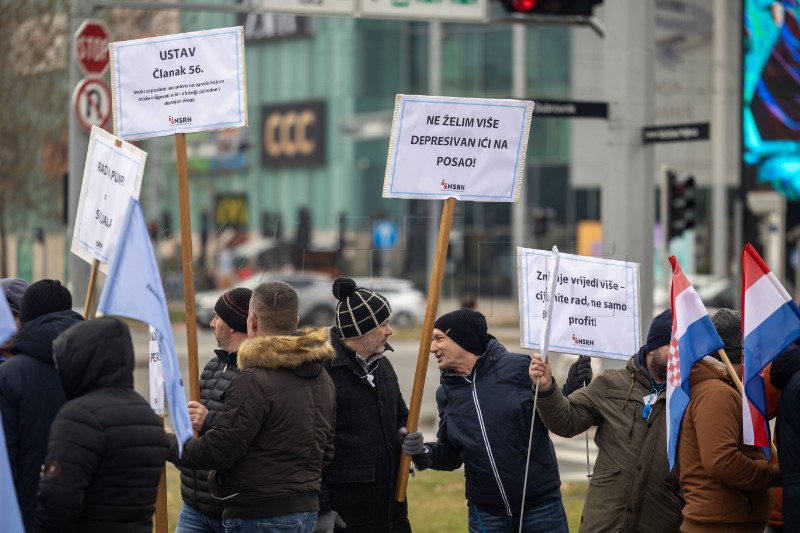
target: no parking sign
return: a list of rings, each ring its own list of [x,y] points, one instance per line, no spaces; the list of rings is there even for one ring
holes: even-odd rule
[[[104,129],[112,115],[112,108],[111,91],[103,79],[96,77],[86,77],[79,82],[73,94],[73,108],[79,122],[84,129],[90,132],[93,125]]]

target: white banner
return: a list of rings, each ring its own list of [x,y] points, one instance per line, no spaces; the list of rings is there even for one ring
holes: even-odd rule
[[[635,263],[560,253],[551,314],[549,318],[551,325],[549,350],[559,352],[625,360],[638,351],[640,343],[639,265]],[[520,313],[521,347],[540,350],[541,344],[544,307],[553,254],[549,251],[518,248],[518,273]]]
[[[122,227],[122,219],[131,197],[138,198],[142,182],[147,153],[94,125],[91,131],[72,240],[71,252],[90,263],[96,258],[100,263],[100,270],[106,272],[117,245]]]
[[[153,326],[149,324],[149,381],[150,399],[151,407],[157,415],[163,416],[166,412],[164,378],[157,333]]]
[[[460,200],[506,202],[516,202],[525,170],[525,162],[533,105],[532,101],[457,98],[407,95],[397,95],[385,175],[383,198],[443,199],[454,197]]]
[[[142,139],[182,133],[223,129],[247,126],[247,116],[243,27],[232,27],[112,43],[109,45],[111,64],[114,132],[123,139]]]

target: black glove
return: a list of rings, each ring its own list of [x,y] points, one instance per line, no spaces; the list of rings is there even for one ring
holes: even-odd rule
[[[346,524],[338,514],[336,511],[331,510],[331,511],[318,516],[314,530],[314,533],[333,533],[335,525],[342,529],[346,528]]]
[[[431,450],[428,446],[422,446],[422,452],[413,456],[412,460],[417,470],[421,471],[429,468],[432,466],[433,462]]]
[[[413,457],[423,452],[423,436],[420,432],[416,431],[409,434],[407,429],[403,426],[398,432],[402,445],[402,452],[405,454]]]
[[[591,382],[593,375],[591,364],[591,357],[584,355],[582,355],[570,366],[566,383],[570,391],[575,391]]]

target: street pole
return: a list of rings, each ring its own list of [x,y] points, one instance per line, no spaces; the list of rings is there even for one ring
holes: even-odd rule
[[[526,39],[527,33],[525,24],[515,23],[512,27],[512,97],[516,99],[525,99],[527,90],[526,81]],[[527,241],[526,228],[526,216],[529,212],[527,200],[527,171],[525,171],[519,190],[519,200],[512,205],[512,241],[511,252],[512,256],[516,256],[517,246],[525,246]],[[518,284],[512,284],[512,295],[518,299]]]
[[[74,228],[88,145],[88,133],[79,125],[73,106],[69,105],[68,109],[69,157],[67,229],[67,242],[71,242]],[[74,36],[82,22],[92,16],[94,2],[83,0],[73,0],[70,4],[69,65],[70,97],[83,76],[79,69],[75,60]],[[67,270],[65,277],[68,281],[67,285],[72,295],[73,302],[81,302],[85,300],[89,283],[90,265],[74,254],[67,252],[69,258],[66,262]]]
[[[728,140],[727,133],[731,125],[727,114],[729,99],[727,88],[728,71],[730,67],[728,43],[728,19],[729,7],[733,4],[727,0],[714,0],[713,9],[713,39],[712,50],[713,64],[712,87],[712,117],[710,139],[712,150],[711,168],[712,172],[712,208],[711,231],[712,273],[719,277],[726,277],[730,274],[728,270],[727,252],[729,244],[727,218],[727,193],[726,189]]]
[[[441,95],[442,90],[441,77],[442,28],[442,23],[438,21],[431,21],[428,25],[429,32],[428,55],[428,93],[433,96]],[[437,243],[439,228],[438,214],[442,204],[438,201],[425,201],[427,210],[427,255],[426,262],[432,269],[436,256]],[[433,288],[428,286],[429,291]],[[426,279],[431,277],[427,275]]]
[[[602,190],[602,218],[605,255],[617,259],[639,263],[641,323],[649,324],[653,309],[654,201],[654,182],[656,178],[653,166],[653,148],[642,143],[642,127],[653,123],[654,63],[654,2],[648,1],[606,0],[605,5],[607,28],[604,40],[605,91],[609,102],[607,171]]]

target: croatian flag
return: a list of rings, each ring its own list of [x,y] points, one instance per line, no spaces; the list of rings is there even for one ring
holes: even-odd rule
[[[671,292],[671,302],[673,318],[667,370],[667,449],[670,472],[675,462],[681,422],[688,403],[690,394],[689,377],[692,366],[700,359],[724,346],[701,300],[691,284],[683,273],[675,257],[671,256],[669,260],[672,266],[673,276]]]
[[[769,457],[770,439],[766,416],[766,404],[764,380],[761,374],[765,366],[781,353],[800,336],[800,310],[754,248],[749,243],[744,246],[742,265],[742,326],[744,339],[743,380],[745,395],[743,402],[743,443],[762,447]]]

